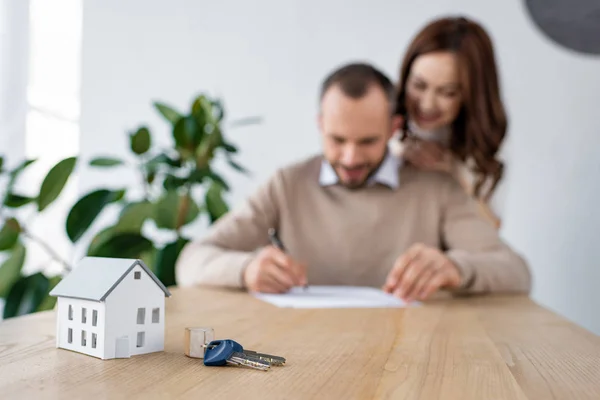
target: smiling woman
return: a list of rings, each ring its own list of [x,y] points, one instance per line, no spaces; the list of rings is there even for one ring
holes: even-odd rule
[[[503,163],[498,159],[497,154],[505,137],[507,120],[500,94],[496,64],[492,42],[482,26],[473,21],[461,17],[437,19],[429,24],[415,36],[408,49],[401,67],[396,111],[405,119],[401,139],[403,143],[402,154],[407,161],[421,168],[448,172],[454,174],[468,192],[480,200],[482,210],[495,226],[499,227],[500,222],[487,205],[503,174]]]

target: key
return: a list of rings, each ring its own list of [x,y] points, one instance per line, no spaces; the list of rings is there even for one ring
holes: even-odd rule
[[[270,366],[271,364],[268,359],[264,359],[255,355],[251,354],[246,354],[242,346],[238,342],[229,339],[225,339],[231,347],[234,353],[239,353],[235,355],[251,361],[258,361],[262,363],[267,362]],[[215,341],[210,343],[205,347],[209,348],[213,348],[220,345],[220,341]]]
[[[242,345],[237,342],[229,339],[232,343],[235,352],[243,353],[250,359],[266,361],[270,364],[276,366],[280,366],[286,363],[286,359],[285,358],[264,353],[259,353],[255,351],[251,350],[245,350]]]
[[[251,350],[245,350],[242,352],[248,356],[255,357],[261,360],[267,361],[268,362],[272,365],[279,366],[285,364],[286,360],[285,358],[278,356],[271,355],[264,353],[259,353],[255,351]]]
[[[221,366],[229,364],[232,365],[244,366],[265,371],[270,368],[270,364],[266,361],[251,358],[241,352],[235,351],[241,347],[238,343],[230,340],[216,340],[209,343],[204,354],[204,365],[209,366]]]
[[[251,359],[243,353],[233,352],[229,358],[227,363],[233,363],[234,365],[238,365],[250,367],[256,369],[263,370],[267,371],[270,367],[270,365],[267,361],[261,360]]]

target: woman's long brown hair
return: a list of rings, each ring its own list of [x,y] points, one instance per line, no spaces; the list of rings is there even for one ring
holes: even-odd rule
[[[462,97],[461,109],[452,127],[450,149],[458,159],[464,162],[470,159],[474,160],[474,170],[476,177],[473,194],[488,201],[503,173],[503,163],[497,159],[497,153],[504,139],[507,127],[507,118],[500,96],[498,77],[493,46],[489,36],[479,24],[463,17],[438,19],[432,22],[416,35],[409,47],[401,67],[397,104],[397,112],[404,117],[403,139],[407,137],[408,129],[407,123],[406,86],[411,67],[416,58],[427,53],[442,51],[450,51],[457,55],[459,66],[459,75]],[[492,184],[484,195],[482,190],[489,178]]]

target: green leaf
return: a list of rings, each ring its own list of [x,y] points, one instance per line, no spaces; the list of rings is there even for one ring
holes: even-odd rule
[[[196,219],[200,211],[198,206],[189,195],[180,195],[175,191],[169,191],[156,203],[154,219],[159,228],[175,230],[179,228],[178,224],[179,214],[184,207],[188,209],[185,218],[181,221],[183,225],[187,224]]]
[[[179,238],[175,241],[164,246],[158,253],[156,259],[156,274],[160,281],[166,286],[171,286],[176,285],[175,264],[183,247],[190,241],[184,238]]]
[[[180,119],[175,125],[173,131],[173,135],[177,147],[193,151],[198,145],[202,139],[204,133],[203,131],[194,117],[188,116]]]
[[[176,147],[181,148],[189,148],[189,141],[188,136],[185,131],[185,120],[186,119],[182,118],[176,122],[173,128],[173,139],[174,137]]]
[[[130,145],[131,149],[135,154],[140,155],[146,153],[150,149],[151,143],[151,138],[149,129],[146,127],[140,127],[135,133],[130,135]]]
[[[123,165],[124,163],[122,160],[114,158],[106,157],[97,157],[90,161],[90,166],[109,167]]]
[[[50,278],[49,279],[49,284],[46,295],[40,304],[35,311],[41,312],[40,311],[52,310],[56,304],[57,298],[54,296],[50,296],[49,293],[61,280],[61,276],[55,276]]]
[[[218,146],[223,146],[225,142],[223,136],[223,134],[219,126],[214,126],[214,128],[210,136],[211,145],[215,148],[220,147]]]
[[[19,279],[12,287],[7,297],[4,312],[4,318],[10,318],[16,316],[28,314],[34,312],[42,303],[47,295],[50,284],[49,280],[40,271],[38,273]]]
[[[119,190],[113,191],[114,195],[114,202],[119,201],[123,199],[126,193],[126,190],[124,189]]]
[[[6,197],[4,202],[5,206],[6,206],[10,208],[18,208],[28,204],[36,200],[36,198],[24,196],[12,193],[8,193]]]
[[[167,190],[173,190],[183,186],[187,183],[187,180],[184,178],[177,177],[173,175],[167,175],[163,183],[163,187]]]
[[[238,151],[237,147],[231,144],[227,143],[224,142],[222,145],[225,150],[230,153],[237,153]]]
[[[229,186],[223,178],[218,174],[212,171],[209,174],[209,175],[213,182],[215,182],[219,184],[223,189],[227,191],[231,189],[230,188]]]
[[[156,171],[153,170],[149,170],[146,176],[146,181],[148,184],[152,184],[154,181],[156,177]]]
[[[8,250],[13,247],[16,243],[18,239],[21,228],[19,223],[15,218],[11,218],[6,220],[4,225],[0,232],[0,251]]]
[[[243,173],[249,173],[249,171],[244,167],[233,160],[232,159],[228,159],[228,161],[227,161],[230,166],[236,170]]]
[[[127,232],[140,233],[145,220],[154,216],[154,205],[148,201],[142,201],[140,202],[130,203],[124,207],[120,214],[119,220],[115,226],[115,230],[119,232]]]
[[[203,130],[209,119],[210,118],[206,118],[211,111],[211,106],[205,95],[201,95],[196,98],[192,104],[191,111],[192,115],[196,120],[198,124]]]
[[[114,226],[110,226],[103,229],[96,234],[92,239],[88,247],[87,254],[95,254],[101,246],[116,234],[117,230]]]
[[[117,233],[113,235],[105,241],[96,246],[92,249],[88,249],[88,256],[101,257],[134,258],[139,258],[144,253],[149,251],[154,247],[150,240],[139,234],[135,233],[126,233]]]
[[[229,126],[233,128],[238,127],[249,125],[258,124],[262,122],[262,118],[257,116],[252,116],[254,117],[247,117],[234,120],[229,123]]]
[[[207,191],[205,195],[205,200],[211,223],[213,223],[217,220],[222,216],[228,212],[228,207],[222,196],[223,189],[219,183],[213,182],[210,187]]]
[[[157,169],[161,164],[179,168],[182,164],[180,159],[174,159],[163,153],[157,155],[151,159],[146,163],[146,167],[150,169]]]
[[[70,157],[59,162],[48,172],[41,186],[40,192],[37,199],[38,205],[38,211],[42,211],[54,201],[59,196],[71,174],[75,166],[77,158],[75,157]]]
[[[22,172],[31,164],[37,160],[34,159],[32,160],[25,160],[17,167],[9,173],[10,178],[5,190],[6,195],[5,196],[3,203],[7,203],[6,202],[11,194],[17,179],[21,172]]]
[[[2,168],[4,163],[4,159],[3,156],[0,156],[0,172],[2,172]]]
[[[169,157],[166,154],[162,153],[153,157],[146,162],[144,166],[147,168],[155,169],[159,167],[162,164],[166,164]]]
[[[154,248],[140,254],[139,260],[140,258],[144,263],[147,266],[156,274],[156,258],[158,254],[158,249]]]
[[[119,200],[124,196],[124,191],[115,191],[104,189],[100,189],[87,194],[79,200],[75,204],[71,209],[67,217],[66,225],[67,235],[72,242],[75,242],[81,238],[104,208],[111,203]]]
[[[188,181],[196,183],[202,183],[206,177],[210,176],[211,172],[210,168],[206,167],[204,168],[196,169],[192,170],[188,178]]]
[[[154,102],[154,106],[160,113],[164,118],[173,124],[175,124],[181,117],[181,115],[175,110],[169,106],[165,104],[158,102]]]
[[[13,284],[19,279],[26,255],[26,248],[21,243],[17,243],[8,259],[6,259],[0,267],[0,298],[5,298],[8,294]]]

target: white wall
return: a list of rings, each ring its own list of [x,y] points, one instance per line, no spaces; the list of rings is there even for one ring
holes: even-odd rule
[[[29,58],[28,49],[28,40],[29,16],[27,0],[0,0],[0,155],[10,157],[9,161],[11,167],[19,163],[24,154],[25,146],[25,138],[24,134],[27,109],[27,94],[28,62]]]
[[[485,2],[479,0],[411,2],[393,2],[385,0],[269,1],[129,0],[84,1],[81,142],[83,154],[126,153],[127,131],[146,121],[157,131],[166,132],[166,127],[150,108],[150,100],[159,99],[184,108],[195,93],[204,89],[223,96],[230,116],[262,115],[263,125],[229,133],[242,150],[240,160],[255,172],[251,179],[228,173],[234,190],[229,200],[236,205],[277,167],[320,150],[315,121],[318,87],[324,75],[339,64],[352,60],[368,60],[395,78],[403,52],[414,33],[432,17],[448,13],[462,13],[480,20],[492,34],[499,60],[504,95],[511,118],[510,139],[504,152],[510,157],[504,195],[500,205],[505,222],[504,234],[517,249],[525,253],[535,272],[534,298],[600,334],[600,316],[592,311],[600,304],[600,294],[594,294],[593,286],[600,278],[592,247],[597,241],[596,229],[600,221],[594,200],[600,193],[600,182],[592,176],[600,170],[597,154],[600,138],[593,112],[598,110],[600,87],[600,60],[573,54],[549,42],[531,22],[521,1]],[[82,192],[97,185],[97,176],[87,172],[82,176]],[[129,182],[135,177],[115,173],[113,185]]]

